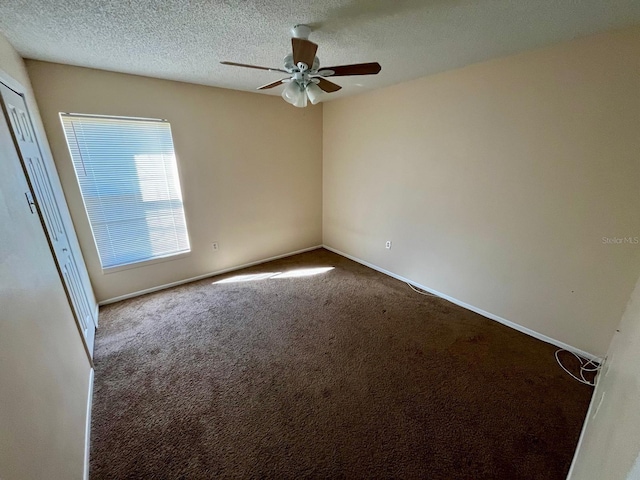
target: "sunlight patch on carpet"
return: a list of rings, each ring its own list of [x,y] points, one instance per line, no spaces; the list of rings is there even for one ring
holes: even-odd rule
[[[277,278],[281,279],[284,278],[296,278],[312,276],[324,273],[334,269],[336,267],[319,267],[315,268],[311,268],[297,269],[284,272],[271,272],[252,274],[238,275],[214,282],[213,285],[218,284],[233,283],[263,280]]]

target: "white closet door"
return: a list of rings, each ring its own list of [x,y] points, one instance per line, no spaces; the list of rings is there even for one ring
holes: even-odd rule
[[[84,338],[88,353],[92,356],[97,318],[96,302],[91,288],[80,273],[80,268],[86,268],[79,252],[75,254],[71,249],[54,190],[50,178],[57,172],[50,172],[43,160],[41,153],[23,97],[0,82],[0,92],[2,99],[4,113],[10,128],[24,170],[31,188],[31,192],[26,192],[25,201],[29,201],[29,193],[33,194],[35,201],[34,207],[39,215],[49,242],[70,303],[75,314],[76,320]]]

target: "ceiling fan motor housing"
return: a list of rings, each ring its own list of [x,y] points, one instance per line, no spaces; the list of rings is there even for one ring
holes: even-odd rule
[[[292,54],[287,54],[284,59],[284,69],[291,73],[300,69],[298,67],[294,62]],[[308,70],[314,71],[314,72],[318,70],[320,66],[320,59],[316,56],[314,60],[312,65],[308,66]]]
[[[297,66],[294,62],[292,53],[284,57],[284,67],[292,76],[292,80],[296,81],[303,88],[312,81],[311,76],[316,74],[320,66],[319,58],[315,55],[313,63],[310,67],[301,61]]]

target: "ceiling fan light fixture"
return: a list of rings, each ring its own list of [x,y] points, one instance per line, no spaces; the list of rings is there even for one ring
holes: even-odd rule
[[[294,79],[287,84],[281,95],[283,99],[294,106],[299,101],[299,97],[304,95],[298,83]]]
[[[300,89],[296,101],[292,104],[296,107],[303,108],[307,106],[307,96],[304,90]]]
[[[314,83],[309,83],[306,88],[306,94],[310,102],[314,105],[322,101],[323,99],[323,91]]]

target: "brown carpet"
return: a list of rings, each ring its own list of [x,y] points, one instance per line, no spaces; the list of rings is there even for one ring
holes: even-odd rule
[[[554,347],[437,298],[418,295],[405,284],[325,250],[318,250],[103,307],[95,352],[96,373],[91,444],[91,479],[307,478],[556,479],[565,479],[593,389],[574,381],[555,364]],[[215,284],[219,280],[242,275],[283,272],[314,267],[336,267],[326,272],[304,277],[279,277]]]

